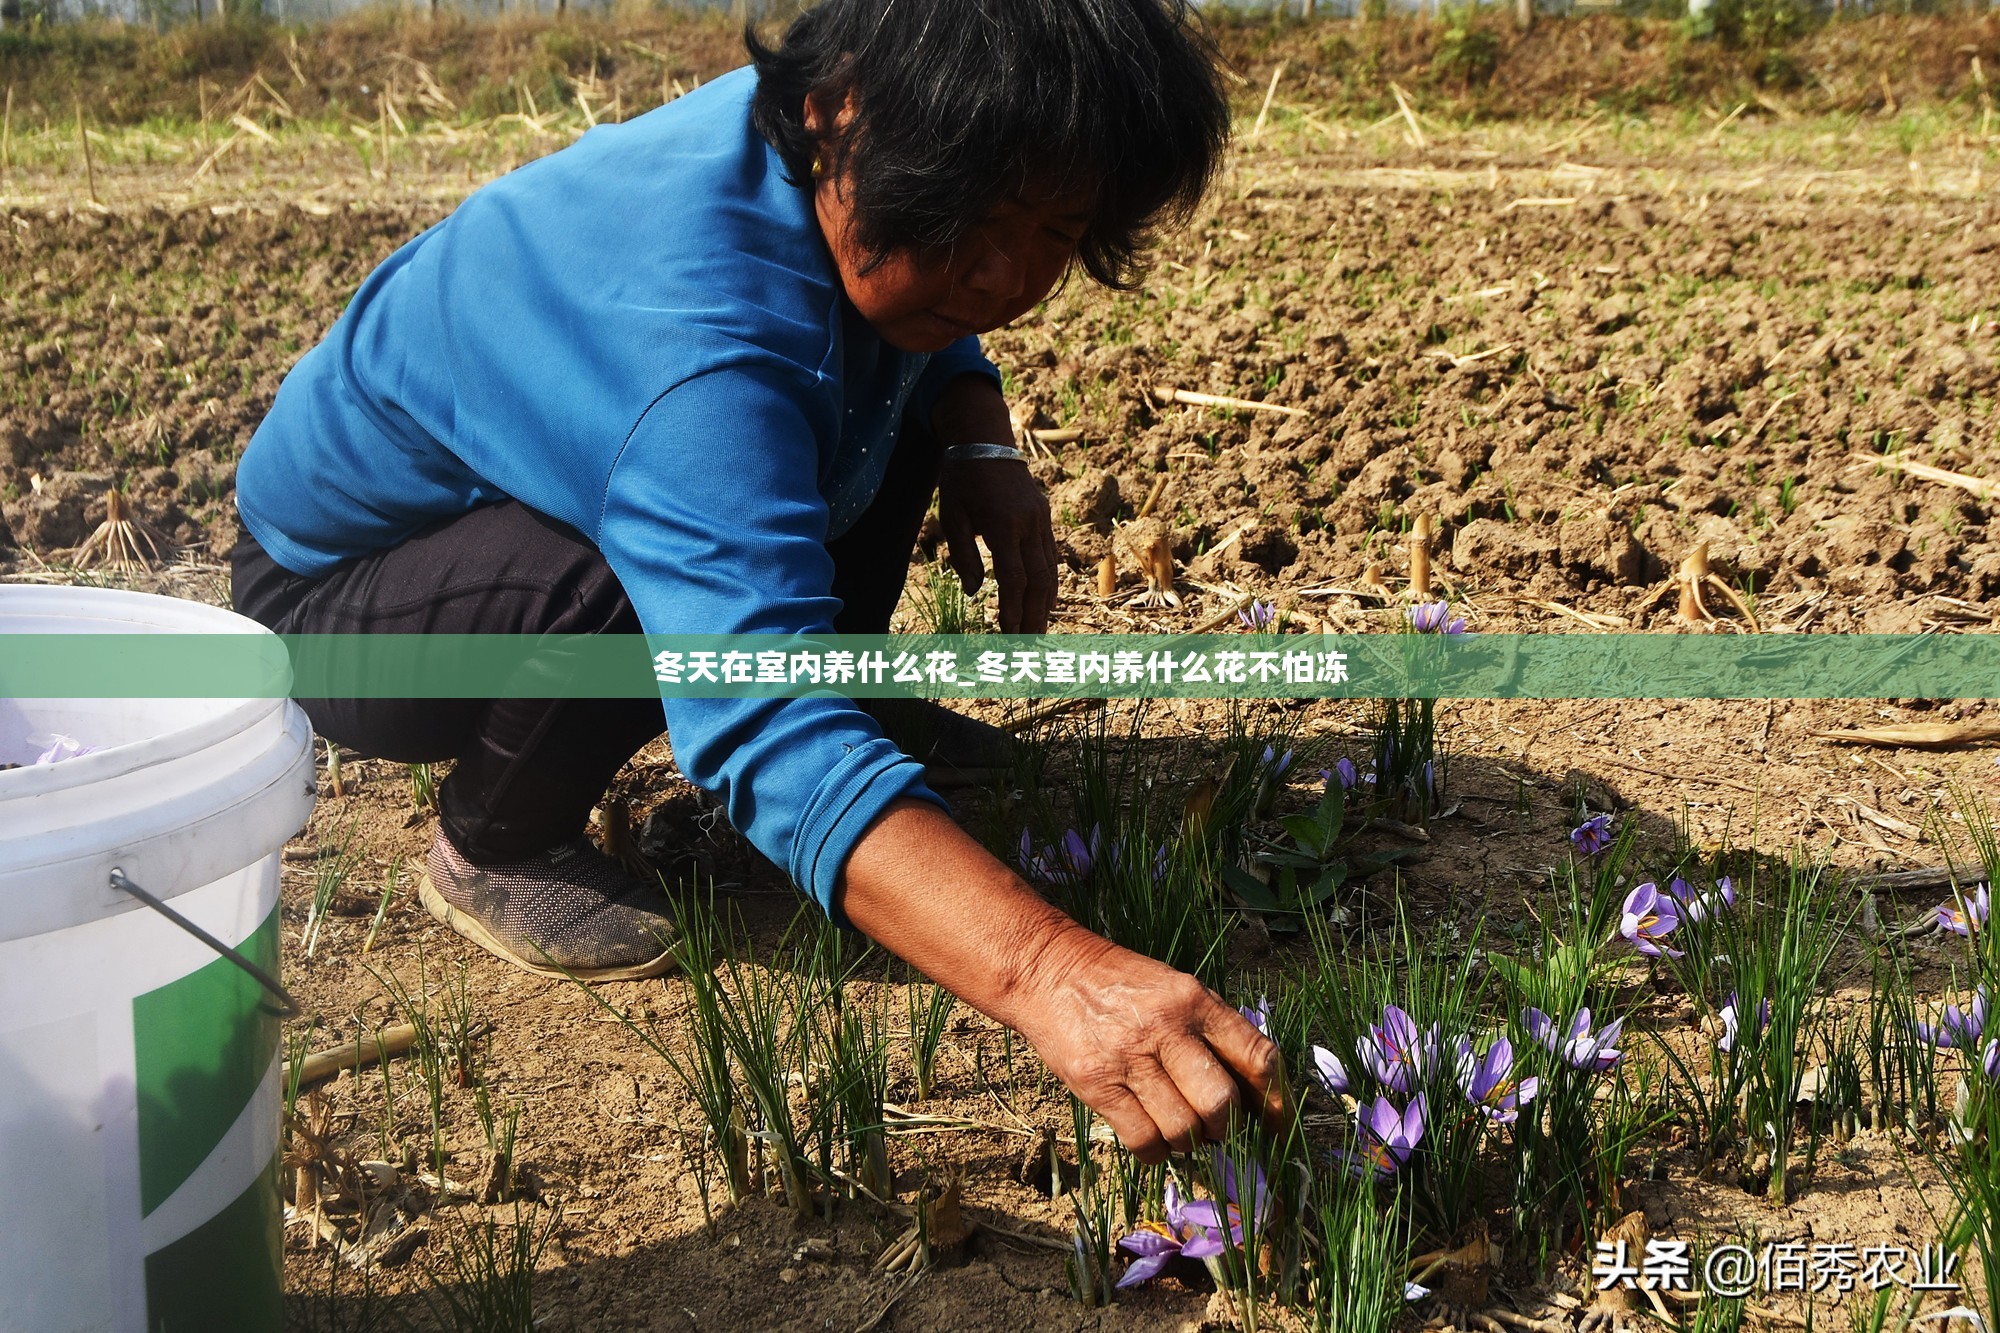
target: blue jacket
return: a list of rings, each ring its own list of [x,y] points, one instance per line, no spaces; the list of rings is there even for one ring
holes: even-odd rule
[[[782,161],[749,123],[755,72],[744,68],[629,123],[595,128],[574,145],[490,183],[375,269],[326,337],[288,375],[238,468],[237,503],[248,530],[277,562],[301,576],[322,577],[344,560],[393,545],[434,520],[509,496],[578,529],[601,549],[650,634],[827,632],[837,609],[826,542],[846,530],[877,493],[905,406],[925,415],[945,383],[967,372],[995,375],[971,338],[929,357],[885,345],[845,300],[805,189],[786,182]],[[688,780],[722,798],[733,824],[830,912],[847,857],[870,821],[896,797],[928,797],[920,765],[895,749],[866,714],[840,698],[666,701],[665,716],[676,762]]]

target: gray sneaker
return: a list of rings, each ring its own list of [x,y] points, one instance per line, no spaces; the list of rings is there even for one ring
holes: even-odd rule
[[[440,829],[436,834],[419,885],[420,900],[436,919],[501,959],[532,973],[601,981],[632,980],[660,975],[673,967],[672,946],[678,934],[660,889],[631,876],[582,836],[527,860],[484,866],[469,863]]]

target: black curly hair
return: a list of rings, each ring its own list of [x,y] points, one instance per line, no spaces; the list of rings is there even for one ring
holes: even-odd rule
[[[746,43],[760,79],[752,110],[755,126],[782,158],[792,181],[804,185],[816,163],[849,173],[859,242],[879,261],[895,249],[948,250],[1000,200],[1031,190],[1056,194],[1086,191],[1095,204],[1077,261],[1098,283],[1129,290],[1141,276],[1139,257],[1156,228],[1187,219],[1206,191],[1227,141],[1230,119],[1214,46],[1185,0],[824,0],[794,20],[775,49],[746,30]],[[823,138],[806,129],[806,98],[822,106],[851,100],[855,116],[840,132]]]

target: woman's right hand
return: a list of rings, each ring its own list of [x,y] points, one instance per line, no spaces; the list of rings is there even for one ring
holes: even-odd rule
[[[1036,976],[1020,996],[1013,1024],[1057,1075],[1116,1131],[1124,1145],[1148,1164],[1164,1160],[1170,1151],[1187,1151],[1203,1140],[1222,1140],[1239,1105],[1275,1124],[1286,1111],[1283,1063],[1276,1046],[1237,1011],[1189,975],[1067,923],[1070,929],[1037,959]]]
[[[1274,1122],[1286,1111],[1285,1083],[1279,1051],[1248,1020],[1189,975],[1094,935],[1049,904],[928,801],[905,799],[892,803],[854,849],[846,869],[840,906],[856,927],[977,1009],[1022,1033],[1055,1074],[1111,1125],[1129,1149],[1149,1163],[1226,1134],[1233,1109],[1244,1104]]]

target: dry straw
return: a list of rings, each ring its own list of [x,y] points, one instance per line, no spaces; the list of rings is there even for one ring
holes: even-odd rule
[[[1304,416],[1307,412],[1299,408],[1229,396],[1208,394],[1163,384],[1155,386],[1152,391],[1154,398],[1162,404],[1177,404],[1274,413],[1289,416]]]

